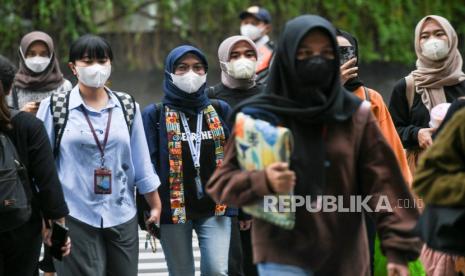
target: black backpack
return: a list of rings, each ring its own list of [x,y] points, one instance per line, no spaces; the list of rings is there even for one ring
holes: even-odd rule
[[[29,181],[26,169],[24,165],[21,162],[15,147],[13,143],[7,135],[3,133],[0,133],[0,233],[16,228],[28,221],[31,215],[31,210],[30,197],[26,191],[25,185],[29,185]],[[20,112],[13,109],[11,112],[12,118]]]

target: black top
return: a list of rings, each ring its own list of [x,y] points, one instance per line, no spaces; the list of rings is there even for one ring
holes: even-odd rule
[[[259,83],[253,87],[249,89],[243,90],[245,89],[232,89],[226,86],[222,83],[218,83],[216,86],[210,87],[207,91],[209,98],[222,100],[226,102],[234,109],[236,105],[243,101],[252,97],[260,93],[264,90],[264,85]]]
[[[209,195],[207,195],[204,187],[204,198],[198,199],[197,196],[197,192],[195,180],[196,172],[184,128],[181,119],[180,122],[182,146],[183,176],[183,182],[185,194],[186,213],[187,219],[191,220],[196,219],[214,216],[215,214],[215,204]],[[202,186],[205,187],[206,184],[216,168],[215,145],[212,134],[207,124],[204,115],[203,119],[200,164],[200,174],[202,182]],[[188,120],[189,128],[192,134],[196,134],[197,115],[185,114]]]
[[[25,187],[27,194],[32,194],[32,219],[40,220],[41,214],[48,219],[56,219],[64,217],[69,213],[55,166],[55,163],[49,139],[42,122],[34,116],[26,112],[21,112],[12,119],[13,129],[7,132],[7,134],[15,146],[21,161],[27,169],[30,181],[30,185]]]
[[[228,103],[231,107],[233,109],[240,103],[245,100],[257,95],[263,92],[265,87],[264,83],[257,83],[255,86],[249,89],[233,89],[226,87],[223,83],[219,83],[215,86],[211,87],[207,90],[208,96],[211,99],[215,99],[222,100]],[[238,216],[239,220],[248,220],[252,217],[246,214],[245,214],[240,208]]]
[[[392,93],[389,105],[389,110],[394,123],[403,145],[407,149],[419,149],[418,138],[418,133],[421,128],[429,128],[430,115],[428,110],[423,103],[419,94],[415,93],[412,106],[410,113],[406,93],[406,80],[403,78],[397,82]],[[444,90],[447,102],[452,102],[459,97],[465,96],[465,81],[456,85],[444,87]]]

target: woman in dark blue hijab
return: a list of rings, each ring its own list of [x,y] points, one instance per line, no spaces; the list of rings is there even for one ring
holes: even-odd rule
[[[159,191],[163,206],[160,226],[161,240],[170,275],[194,275],[194,262],[192,246],[192,231],[195,230],[198,236],[201,253],[201,267],[202,275],[228,275],[228,258],[231,224],[231,216],[235,216],[238,211],[221,204],[216,204],[204,191],[204,187],[217,167],[221,166],[224,156],[224,146],[230,131],[223,120],[229,115],[230,107],[224,102],[215,100],[210,101],[205,92],[208,65],[204,54],[197,48],[186,45],[172,49],[165,61],[165,78],[163,84],[164,97],[161,104],[152,104],[143,111],[143,119],[152,162],[160,176],[161,184]]]
[[[208,64],[204,54],[198,49],[192,46],[187,45],[183,45],[172,50],[166,58],[165,63],[165,78],[163,82],[163,88],[165,95],[162,102],[171,108],[188,113],[196,113],[210,104],[210,102],[205,92]],[[187,73],[191,72],[185,72],[187,68],[185,63],[187,58],[193,59],[192,70],[194,74],[190,74],[184,79],[184,83],[176,77],[176,70],[179,69],[178,72]],[[185,91],[182,89],[188,90],[190,91]]]

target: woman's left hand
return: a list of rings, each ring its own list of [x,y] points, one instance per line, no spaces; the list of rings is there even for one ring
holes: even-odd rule
[[[50,247],[51,245],[51,237],[52,231],[50,227],[47,227],[45,222],[43,219],[42,224],[42,233],[43,243]],[[48,225],[51,225],[51,220],[49,220],[48,223]]]
[[[43,221],[43,227],[42,231],[43,241],[47,246],[51,247],[52,245],[51,237],[52,235],[52,229],[47,227],[46,228],[45,221]],[[70,237],[68,237],[63,247],[61,247],[62,255],[64,257],[69,255],[71,251],[71,241]],[[62,219],[59,219],[60,223],[64,224],[64,218],[60,218]],[[50,226],[51,225],[53,224],[53,220],[49,220],[48,222]]]
[[[21,111],[23,111],[28,112],[33,114],[37,114],[38,108],[39,110],[40,102],[28,102],[22,107]]]
[[[240,220],[239,223],[240,227],[240,231],[246,231],[250,229],[252,224],[252,220]]]
[[[161,209],[159,208],[152,208],[150,212],[150,216],[146,221],[146,225],[148,225],[152,223],[159,225],[160,219]]]
[[[150,215],[146,220],[146,225],[148,225],[152,223],[159,225],[160,221],[161,211],[162,206],[160,198],[157,190],[144,194],[144,196],[151,209],[150,214]]]
[[[64,257],[69,255],[71,251],[71,240],[68,236],[68,238],[65,244],[61,249],[63,253],[62,256]]]

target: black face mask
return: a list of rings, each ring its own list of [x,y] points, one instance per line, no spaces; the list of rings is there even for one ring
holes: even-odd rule
[[[315,56],[308,59],[296,61],[296,68],[297,74],[301,84],[314,87],[324,91],[331,87],[335,71],[334,59],[328,59],[321,56]]]

